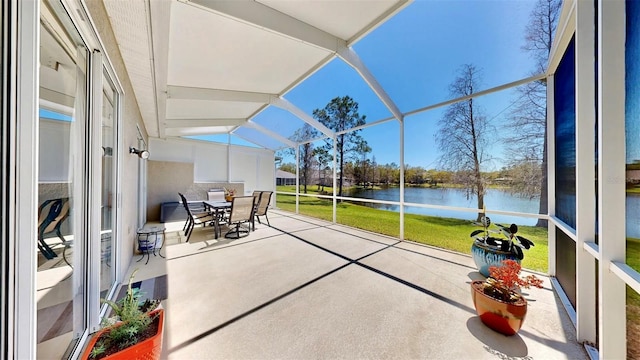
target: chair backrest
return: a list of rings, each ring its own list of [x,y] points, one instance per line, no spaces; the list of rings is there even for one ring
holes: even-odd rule
[[[181,199],[183,205],[189,217],[193,217],[193,216],[189,207],[187,201],[185,197],[182,193],[178,193]]]
[[[221,202],[225,201],[225,194],[223,189],[210,189],[207,193],[208,201],[221,201]]]
[[[62,198],[46,200],[39,206],[38,229],[39,237],[43,237],[43,235],[58,229],[69,215],[70,205],[68,196],[67,198]]]
[[[246,221],[250,221],[253,215],[254,205],[254,196],[242,196],[238,197],[234,197],[232,201],[229,223],[234,223]]]
[[[263,191],[260,197],[259,203],[257,204],[256,215],[262,215],[266,214],[270,201],[273,192],[271,191]]]
[[[254,190],[252,194],[252,195],[254,198],[254,204],[256,207],[259,203],[260,197],[262,193],[262,191]]]

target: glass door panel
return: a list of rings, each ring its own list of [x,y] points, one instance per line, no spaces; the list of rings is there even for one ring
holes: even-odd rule
[[[107,73],[103,73],[103,79],[102,122],[101,126],[102,138],[102,148],[103,154],[102,158],[101,219],[101,230],[100,285],[100,298],[106,298],[108,291],[114,283],[114,275],[112,266],[113,262],[115,238],[114,235],[115,223],[115,183],[117,151],[115,134],[116,136],[115,108],[116,93]]]
[[[41,2],[40,50],[39,127],[38,235],[33,247],[37,257],[37,358],[64,358],[66,353],[82,335],[87,327],[85,300],[84,263],[82,253],[85,248],[82,223],[83,211],[81,198],[83,190],[79,175],[83,173],[86,123],[86,70],[87,52],[77,33],[68,30],[45,2]]]

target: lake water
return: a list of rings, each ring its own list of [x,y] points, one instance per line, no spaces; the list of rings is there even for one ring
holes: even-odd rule
[[[468,199],[462,189],[441,188],[405,188],[405,202],[470,208],[477,209],[477,201],[474,195]],[[511,195],[508,191],[497,189],[488,189],[485,198],[485,206],[487,210],[498,210],[537,214],[539,210],[539,199],[529,199]],[[626,227],[628,237],[640,238],[640,196],[628,194],[626,203],[627,221]],[[465,219],[475,220],[476,216],[473,212],[467,212],[406,206],[405,213]],[[391,201],[399,201],[399,188],[390,188],[377,190],[359,190],[349,195],[355,197]],[[492,221],[499,223],[515,223],[519,225],[535,225],[538,220],[534,218],[518,217],[494,214],[490,214]],[[399,205],[375,204],[366,204],[379,209],[399,212]]]

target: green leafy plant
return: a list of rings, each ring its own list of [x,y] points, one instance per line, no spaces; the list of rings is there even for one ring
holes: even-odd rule
[[[524,257],[523,249],[526,250],[535,245],[532,241],[522,236],[516,234],[518,231],[518,227],[516,224],[512,224],[508,227],[500,224],[493,224],[499,229],[497,230],[488,229],[492,224],[489,217],[483,216],[480,222],[475,224],[483,227],[485,229],[479,230],[474,230],[470,235],[476,242],[490,248],[497,250],[513,253],[518,259],[522,260]],[[496,234],[500,233],[505,237],[502,238],[491,236],[491,234]]]
[[[111,307],[114,315],[103,320],[102,326],[109,329],[99,339],[91,352],[90,358],[94,359],[98,359],[136,344],[149,336],[149,329],[156,318],[149,313],[156,309],[159,304],[159,300],[150,300],[140,301],[142,294],[138,288],[134,289],[132,285],[137,269],[130,276],[126,294],[122,299],[116,302],[110,300],[102,299],[101,301]]]
[[[504,260],[501,266],[493,266],[489,267],[490,278],[489,276],[483,284],[483,289],[484,293],[494,298],[507,302],[516,302],[521,296],[517,290],[520,288],[529,288],[533,286],[538,288],[542,288],[542,280],[533,275],[529,275],[525,277],[520,277],[521,265],[517,262],[513,260]]]

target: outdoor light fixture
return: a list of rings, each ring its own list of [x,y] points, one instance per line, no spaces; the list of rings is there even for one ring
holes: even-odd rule
[[[150,154],[149,151],[145,150],[140,150],[133,147],[130,147],[129,152],[133,154],[137,154],[141,159],[148,159]]]

